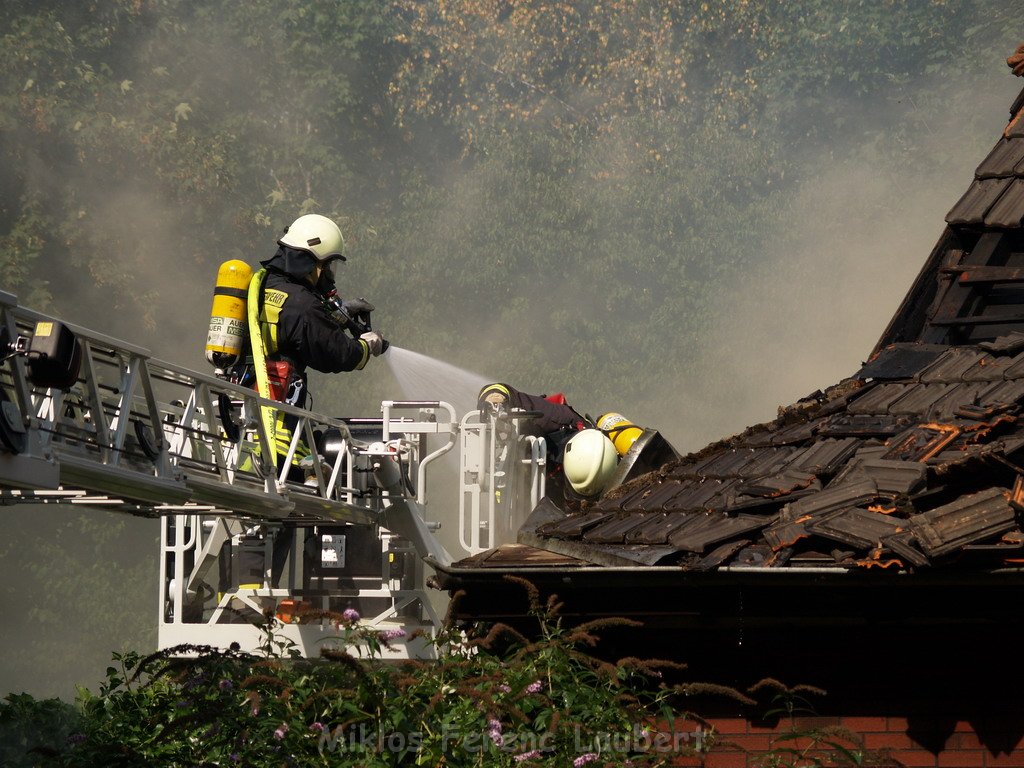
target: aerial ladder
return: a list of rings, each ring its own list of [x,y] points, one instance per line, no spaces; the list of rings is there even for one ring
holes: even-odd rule
[[[302,616],[355,609],[367,628],[404,631],[384,649],[386,658],[432,657],[442,594],[427,589],[427,564],[447,566],[454,560],[437,534],[443,524],[457,528],[456,554],[474,554],[514,539],[516,527],[545,495],[546,455],[543,441],[519,433],[518,424],[529,414],[512,414],[500,433],[489,418],[474,410],[459,419],[452,405],[439,400],[382,401],[379,417],[338,419],[262,398],[253,390],[154,358],[148,350],[20,306],[15,296],[0,290],[0,504],[55,504],[161,518],[158,644],[161,649],[191,644],[257,650],[263,636],[257,625],[271,615],[280,622],[275,633],[309,657],[340,636],[336,625],[325,617],[307,621]],[[428,518],[427,472],[457,447],[460,499]],[[297,419],[287,458],[279,461],[259,409],[272,408]],[[315,459],[297,480],[293,459],[301,445],[316,446]]]

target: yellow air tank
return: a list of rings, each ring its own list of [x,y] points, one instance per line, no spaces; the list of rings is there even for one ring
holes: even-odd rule
[[[248,264],[239,260],[229,260],[220,265],[217,276],[206,348],[206,359],[218,369],[226,369],[240,360],[245,347],[247,322],[246,295],[252,272]]]
[[[623,456],[627,453],[634,443],[643,434],[643,429],[635,425],[619,413],[607,413],[599,418],[597,422],[597,428],[605,433],[612,441],[619,455]]]

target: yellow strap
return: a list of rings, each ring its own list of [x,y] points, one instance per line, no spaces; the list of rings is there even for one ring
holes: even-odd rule
[[[260,295],[267,270],[261,269],[252,276],[249,284],[247,302],[248,323],[258,392],[261,397],[267,400],[271,399],[270,388],[263,337],[259,321]],[[276,410],[267,406],[261,406],[261,418],[271,445],[276,444]]]

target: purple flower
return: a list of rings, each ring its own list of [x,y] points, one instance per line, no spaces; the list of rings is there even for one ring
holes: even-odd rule
[[[582,768],[585,764],[596,761],[598,758],[598,753],[588,752],[576,758],[573,762],[574,768]]]
[[[282,740],[285,736],[289,730],[289,726],[285,723],[282,723],[273,733],[274,738],[278,740]]]
[[[504,742],[504,739],[502,735],[502,727],[500,721],[494,718],[491,718],[488,723],[488,735],[492,742],[497,746],[502,746]]]
[[[76,746],[86,741],[87,737],[84,733],[78,733],[67,736],[67,740],[68,744],[72,746]]]
[[[539,757],[541,753],[539,749],[534,749],[527,752],[523,753],[513,756],[513,760],[518,763],[533,759]]]
[[[228,691],[232,690],[233,686],[232,680],[225,679],[221,679],[218,684],[221,691]]]
[[[404,637],[406,634],[405,630],[401,628],[396,628],[392,629],[388,629],[378,633],[378,639],[385,643],[391,640]]]
[[[316,732],[322,732],[325,727],[321,722],[317,721],[310,725],[310,730]]]
[[[348,608],[343,611],[343,616],[345,621],[352,622],[356,622],[360,620],[360,615],[354,608]]]
[[[540,691],[543,687],[541,682],[542,681],[538,680],[528,685],[525,689],[526,694],[534,694]]]
[[[497,686],[498,690],[504,693],[510,693],[511,691],[511,687],[506,684],[500,684]]]

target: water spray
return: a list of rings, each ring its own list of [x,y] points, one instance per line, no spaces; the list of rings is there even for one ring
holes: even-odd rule
[[[406,399],[420,399],[426,395],[452,403],[460,413],[464,413],[475,408],[478,392],[493,380],[486,377],[426,355],[390,344],[390,353],[385,356],[388,365]]]

